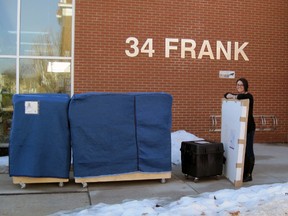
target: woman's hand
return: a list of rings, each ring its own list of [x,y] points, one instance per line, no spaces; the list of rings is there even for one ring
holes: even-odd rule
[[[236,95],[229,93],[226,95],[227,100],[228,99],[237,99],[237,95]]]

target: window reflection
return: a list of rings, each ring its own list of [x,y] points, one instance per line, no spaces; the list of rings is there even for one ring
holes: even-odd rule
[[[0,0],[0,55],[16,55],[16,42],[17,36],[16,32],[17,28],[17,0]]]
[[[20,93],[65,93],[70,94],[70,86],[71,82],[70,81],[71,77],[70,68],[70,61],[51,60],[35,59],[22,59],[20,62]]]
[[[71,57],[71,35],[72,13],[72,6],[71,1],[55,0],[21,0],[21,12],[20,53],[21,55],[38,56],[64,56]]]
[[[14,59],[1,59],[0,57],[0,143],[9,143],[9,137],[12,119],[13,110],[12,103],[12,97],[15,92],[16,88],[16,60]]]
[[[8,145],[11,121],[13,112],[12,99],[13,94],[18,93],[64,93],[71,94],[71,68],[72,20],[72,0],[0,0],[0,156],[3,143]],[[19,74],[19,86],[16,87],[16,74]],[[20,34],[20,40],[17,45],[17,35]],[[19,67],[17,72],[16,69],[16,63],[19,63]],[[16,32],[18,27],[20,27],[20,32]],[[21,22],[17,26],[18,19]],[[20,2],[20,8],[17,8],[19,4]]]

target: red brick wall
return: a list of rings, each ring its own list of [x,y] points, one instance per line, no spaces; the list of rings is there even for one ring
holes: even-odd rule
[[[210,115],[215,114],[221,115],[221,99],[226,91],[234,91],[236,79],[219,79],[219,70],[231,70],[236,72],[236,78],[247,77],[250,86],[249,90],[254,95],[255,101],[254,115],[276,115],[279,122],[278,128],[272,132],[256,132],[256,142],[288,142],[288,99],[287,95],[288,75],[288,0],[273,0],[269,1],[251,0],[244,1],[240,0],[231,1],[227,0],[208,1],[202,0],[193,1],[177,0],[143,0],[139,1],[119,0],[76,0],[75,37],[75,93],[94,91],[116,92],[151,91],[155,92],[160,91],[170,93],[173,97],[173,131],[180,130],[185,130],[198,136],[208,139],[220,140],[220,132],[209,132],[211,125]],[[196,57],[199,53],[203,40],[209,40],[216,59],[215,44],[219,39],[225,45],[227,41],[243,43],[250,42],[244,50],[250,61],[245,61],[240,55],[238,61],[228,60],[222,55],[220,60],[211,60],[207,55],[201,59],[192,59],[188,54],[185,59],[180,57],[180,42],[177,51],[171,51],[171,58],[165,58],[165,38],[192,39],[196,41]],[[153,38],[153,47],[156,51],[150,59],[147,54],[140,53],[137,57],[132,58],[127,56],[124,51],[130,47],[125,42],[128,37],[137,37],[141,46],[147,38]],[[234,50],[232,44],[232,55]]]

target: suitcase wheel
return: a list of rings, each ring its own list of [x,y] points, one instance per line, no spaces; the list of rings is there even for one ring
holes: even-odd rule
[[[199,179],[199,178],[196,177],[193,179],[194,183],[197,183]]]
[[[219,180],[221,177],[221,175],[216,175],[216,179]]]

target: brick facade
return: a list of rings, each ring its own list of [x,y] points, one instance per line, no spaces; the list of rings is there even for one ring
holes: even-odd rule
[[[236,78],[247,77],[250,86],[249,90],[255,97],[254,115],[275,115],[278,119],[278,128],[274,131],[256,132],[255,142],[288,142],[288,99],[287,95],[288,71],[288,0],[280,0],[262,1],[258,0],[236,1],[225,0],[209,1],[202,0],[190,1],[143,0],[139,1],[121,0],[77,0],[75,10],[75,52],[74,83],[75,93],[94,91],[117,92],[136,92],[149,91],[156,92],[161,91],[169,93],[173,96],[173,131],[184,130],[207,139],[220,140],[220,132],[210,132],[211,124],[210,115],[221,115],[221,99],[226,91],[236,91],[235,85],[236,79],[219,79],[219,70],[230,70],[236,72]],[[181,58],[181,43],[174,43],[179,50],[170,50],[170,58],[165,58],[165,38],[191,39],[196,42],[196,58],[191,58],[188,52],[185,58]],[[137,57],[129,57],[125,54],[125,50],[131,50],[130,45],[125,42],[128,37],[136,37],[139,41],[139,49],[148,38],[152,38],[155,52],[152,57],[140,52]],[[216,41],[221,41],[225,47],[230,40],[232,45],[232,59],[228,61],[222,53],[220,59],[216,59]],[[207,55],[201,59],[197,58],[204,40],[209,40],[215,59]],[[238,60],[234,60],[235,42],[239,42],[239,46],[246,42],[250,42],[244,49],[250,61],[246,61],[240,54]]]

